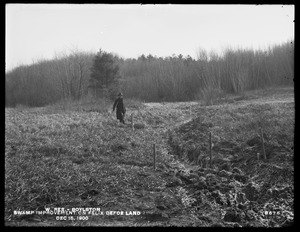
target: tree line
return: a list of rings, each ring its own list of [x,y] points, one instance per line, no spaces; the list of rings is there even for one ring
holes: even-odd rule
[[[30,65],[22,65],[6,73],[5,82],[6,97],[5,102],[6,106],[13,107],[19,104],[31,106],[42,106],[54,103],[64,99],[79,100],[88,96],[113,98],[119,91],[123,92],[125,97],[139,99],[145,101],[189,101],[204,98],[212,94],[241,93],[246,90],[250,90],[274,86],[280,86],[293,85],[294,75],[294,40],[285,43],[272,46],[267,49],[254,50],[250,49],[226,49],[220,54],[199,49],[197,53],[197,60],[188,56],[184,57],[180,54],[167,57],[157,57],[150,54],[148,56],[142,55],[136,59],[124,59],[115,54],[99,50],[96,54],[75,50],[68,54],[60,54],[50,60],[41,60]]]

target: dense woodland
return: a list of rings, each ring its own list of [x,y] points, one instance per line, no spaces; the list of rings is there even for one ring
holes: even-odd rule
[[[196,60],[188,56],[184,57],[180,54],[167,57],[158,57],[150,55],[143,55],[135,59],[123,59],[117,55],[100,51],[96,54],[74,50],[67,54],[61,54],[50,60],[40,60],[30,65],[22,65],[6,73],[6,98],[5,103],[7,107],[14,107],[18,105],[25,105],[34,107],[48,105],[65,99],[78,100],[91,97],[113,96],[119,91],[123,92],[125,98],[132,98],[144,101],[185,101],[196,100],[231,93],[243,93],[243,91],[277,86],[293,85],[294,71],[294,42],[290,41],[279,45],[275,45],[264,50],[238,49],[226,49],[220,54],[199,49]],[[95,77],[101,72],[103,77],[108,77],[107,70],[111,70],[116,77],[112,84],[108,82],[100,85],[94,84]],[[95,69],[96,59],[106,54],[106,60],[98,61],[104,63],[104,69]]]

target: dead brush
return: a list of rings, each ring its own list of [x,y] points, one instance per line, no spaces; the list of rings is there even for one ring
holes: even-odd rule
[[[201,97],[204,101],[207,106],[215,104],[218,101],[225,96],[225,93],[220,89],[218,88],[208,87],[201,90]]]

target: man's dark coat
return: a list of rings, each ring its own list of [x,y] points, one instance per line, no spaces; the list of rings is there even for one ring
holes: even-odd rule
[[[116,114],[118,120],[119,118],[120,122],[123,122],[123,118],[126,111],[126,110],[123,103],[123,99],[121,98],[117,98],[114,103],[113,107],[113,111],[114,111],[116,107]]]

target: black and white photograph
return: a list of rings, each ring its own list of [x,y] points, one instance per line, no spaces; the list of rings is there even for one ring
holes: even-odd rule
[[[294,145],[295,123],[294,72],[295,4],[158,4],[50,3],[5,3],[5,98],[4,221],[5,227],[151,227],[284,228],[294,226]]]

